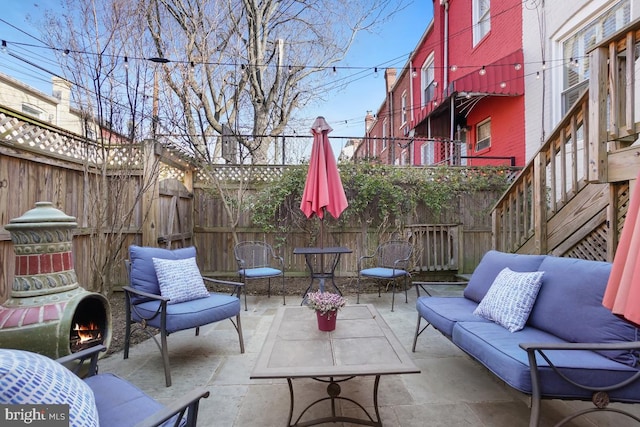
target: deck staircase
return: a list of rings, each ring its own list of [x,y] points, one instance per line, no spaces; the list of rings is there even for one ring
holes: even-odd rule
[[[630,188],[635,185],[640,167],[640,143],[636,142],[640,128],[636,103],[636,75],[640,67],[637,53],[640,49],[640,21],[635,21],[608,39],[603,41],[590,52],[590,78],[588,90],[575,103],[494,207],[492,213],[492,248],[507,252],[567,256],[591,260],[612,261],[629,204]]]

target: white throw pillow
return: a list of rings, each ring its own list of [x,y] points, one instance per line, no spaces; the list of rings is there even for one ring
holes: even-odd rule
[[[524,327],[535,302],[542,283],[543,272],[515,272],[505,267],[496,277],[488,291],[475,310],[474,314],[495,322],[512,332],[516,332]]]
[[[23,350],[0,349],[0,403],[15,405],[34,405],[69,404],[69,427],[90,427],[99,425],[99,417],[95,402],[94,394],[87,384],[67,368],[46,356]],[[24,425],[19,422],[11,425]],[[30,408],[21,406],[26,411]]]
[[[191,300],[208,297],[210,294],[205,285],[194,257],[185,259],[172,260],[152,258],[159,284],[161,295],[170,299],[169,304],[174,304]]]

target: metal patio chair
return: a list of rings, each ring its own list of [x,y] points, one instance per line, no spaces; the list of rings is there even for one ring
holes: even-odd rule
[[[264,242],[256,241],[245,241],[237,244],[234,248],[234,254],[238,267],[238,273],[244,284],[244,296],[245,312],[247,309],[247,303],[246,296],[247,292],[246,287],[247,281],[253,279],[268,279],[268,297],[270,297],[271,279],[277,277],[282,277],[282,287],[283,305],[286,305],[284,271],[284,261],[282,257],[276,255],[271,245]]]
[[[400,240],[392,240],[381,244],[377,248],[374,254],[362,256],[358,259],[357,267],[358,271],[357,288],[357,303],[359,303],[360,287],[361,277],[365,277],[378,280],[378,293],[380,297],[381,282],[384,281],[392,285],[392,305],[391,312],[394,308],[397,279],[404,278],[404,284],[405,302],[408,302],[407,289],[407,281],[411,274],[408,270],[410,258],[413,251],[413,246],[409,242]]]

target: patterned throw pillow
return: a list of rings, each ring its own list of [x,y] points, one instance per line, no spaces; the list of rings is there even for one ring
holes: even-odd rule
[[[67,368],[46,356],[22,350],[0,349],[0,404],[69,404],[69,426],[74,427],[90,427],[99,425],[99,418],[93,393],[87,384]]]
[[[161,296],[170,298],[169,304],[174,304],[191,300],[208,297],[210,294],[205,285],[194,257],[185,259],[172,260],[152,258],[159,284]]]
[[[515,332],[523,328],[533,307],[542,283],[543,272],[515,272],[507,267],[500,272],[484,297],[474,311],[474,314],[495,322],[511,332]]]

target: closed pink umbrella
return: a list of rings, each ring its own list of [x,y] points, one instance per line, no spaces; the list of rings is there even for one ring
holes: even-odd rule
[[[603,305],[608,308],[615,314],[620,316],[635,324],[640,326],[640,193],[640,175],[639,173],[632,195],[620,239],[614,259],[611,272],[603,300]]]
[[[336,161],[327,134],[333,130],[323,117],[319,116],[314,122],[311,129],[313,136],[313,143],[307,176],[300,208],[309,219],[315,214],[321,221],[320,241],[323,246],[322,226],[325,211],[337,219],[348,205],[345,193],[337,167]]]

